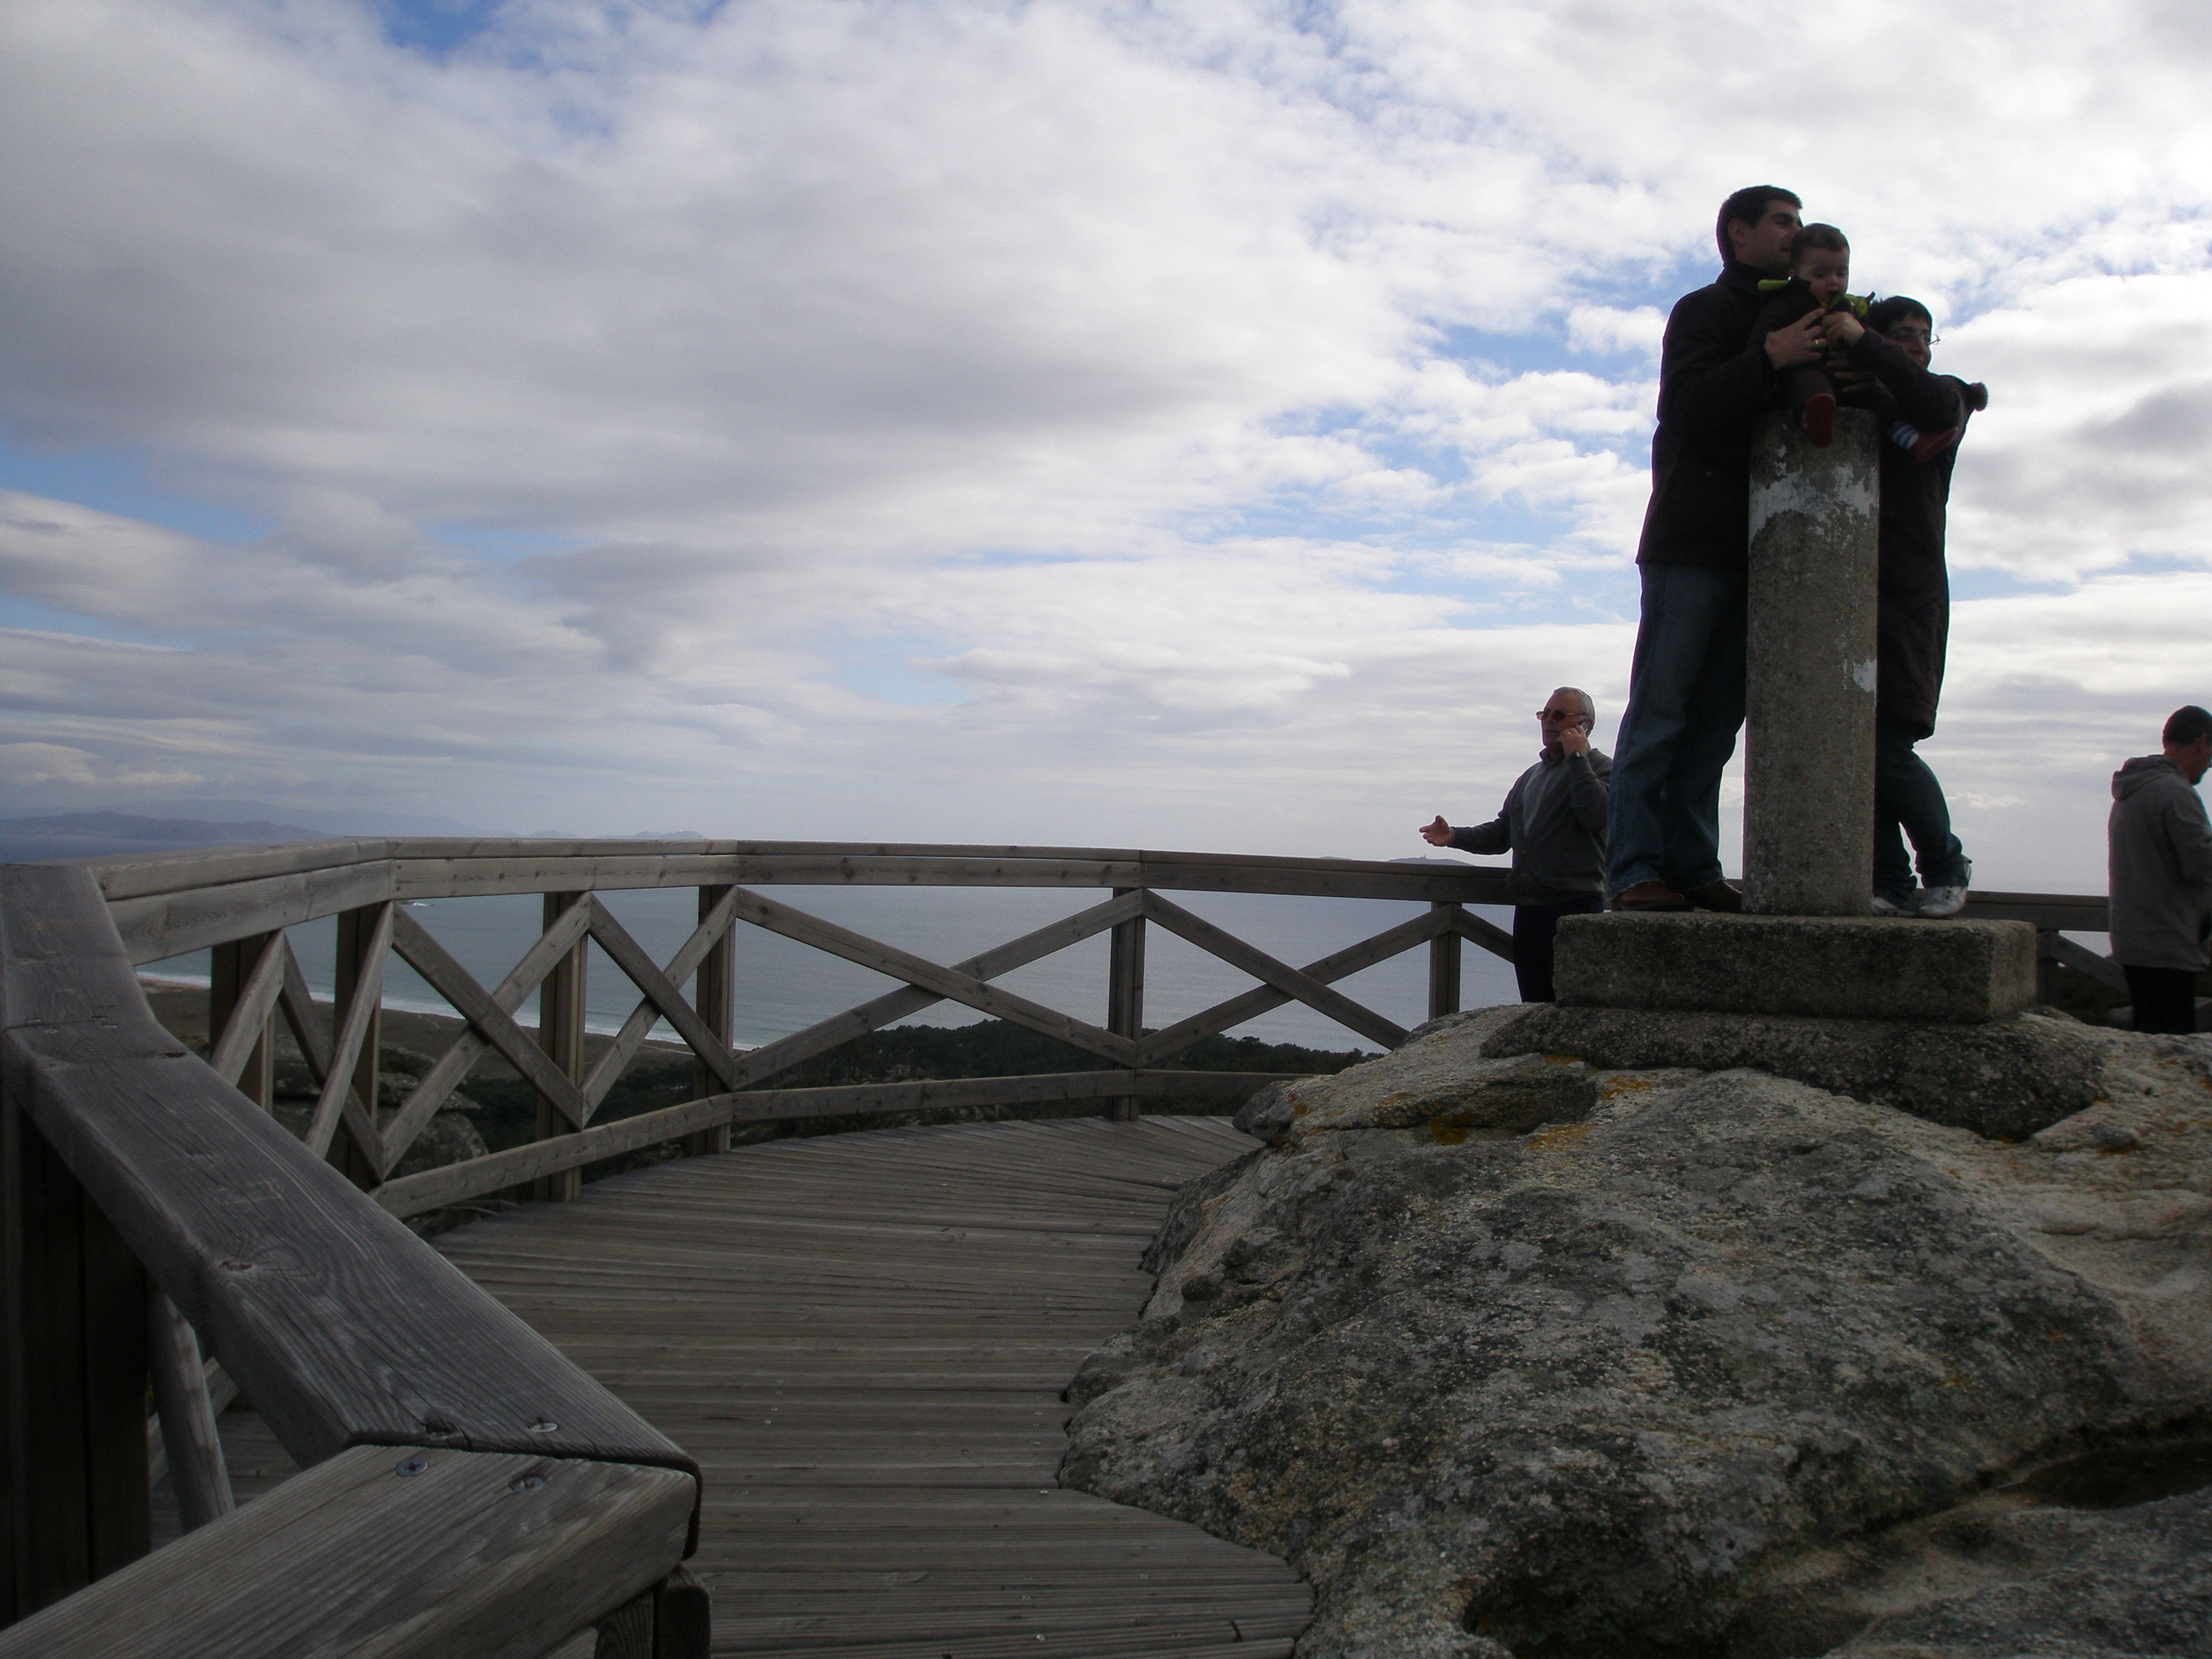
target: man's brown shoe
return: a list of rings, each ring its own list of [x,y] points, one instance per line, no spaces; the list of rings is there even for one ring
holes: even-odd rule
[[[1689,904],[1703,909],[1728,912],[1741,912],[1744,905],[1741,890],[1724,880],[1717,879],[1696,888],[1686,890],[1683,896]]]
[[[1613,908],[1626,911],[1681,911],[1692,908],[1690,899],[1656,878],[1636,884],[1617,894],[1613,900]]]

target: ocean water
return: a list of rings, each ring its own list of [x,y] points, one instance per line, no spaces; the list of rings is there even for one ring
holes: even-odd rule
[[[1105,895],[1094,890],[775,886],[763,890],[781,903],[947,966],[1097,903]],[[896,981],[743,922],[737,924],[735,1042],[746,1048],[783,1036],[895,988]],[[1303,966],[1422,913],[1419,903],[1237,894],[1175,894],[1174,902],[1292,966]],[[528,895],[422,902],[410,913],[489,990],[541,934],[542,900]],[[1154,925],[1146,929],[1145,1024],[1162,1028],[1250,988],[1256,981]],[[1109,942],[1103,933],[1002,976],[994,983],[1077,1018],[1103,1024]],[[695,889],[602,892],[601,900],[657,962],[667,962],[696,924]],[[1424,945],[1337,982],[1334,988],[1408,1028],[1426,1018],[1427,951]],[[1235,1028],[1231,1034],[1331,1049],[1375,1048],[1373,1042],[1293,1003]],[[629,982],[594,944],[586,982],[587,1024],[596,1031],[617,1030],[641,1000]],[[1462,945],[1462,1006],[1474,1007],[1516,1000],[1511,967],[1472,944]],[[325,997],[333,990],[334,918],[291,928],[291,940],[310,987]],[[386,969],[386,1005],[422,1012],[452,1013],[452,1007],[394,955]],[[205,981],[205,951],[144,967],[148,975]],[[986,1018],[963,1006],[944,1001],[902,1023],[956,1025]],[[1510,927],[1510,910],[1481,908],[1490,920]],[[517,1013],[526,1024],[536,1020],[534,995]],[[664,1023],[654,1035],[674,1038]]]

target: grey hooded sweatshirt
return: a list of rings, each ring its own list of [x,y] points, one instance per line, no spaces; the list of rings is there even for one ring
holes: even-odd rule
[[[2172,763],[2160,755],[2130,758],[2112,777],[2113,804],[2108,822],[2110,923],[2112,956],[2121,965],[2203,972],[2212,962],[2212,823],[2203,799]]]
[[[1609,757],[1592,748],[1586,756],[1543,757],[1512,785],[1498,817],[1487,824],[1455,830],[1449,845],[1458,849],[1484,854],[1513,853],[1507,896],[1516,906],[1555,902],[1602,891],[1605,864],[1607,782],[1612,765]]]

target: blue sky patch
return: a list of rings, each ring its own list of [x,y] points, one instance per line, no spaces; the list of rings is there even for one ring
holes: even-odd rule
[[[0,592],[0,628],[65,635],[127,644],[172,649],[189,649],[196,642],[187,635],[159,634],[130,628],[103,618],[41,601]]]
[[[484,31],[500,7],[501,0],[374,0],[374,9],[388,39],[397,45],[433,58],[446,56]]]
[[[836,672],[834,679],[841,685],[884,703],[916,708],[954,707],[969,700],[965,688],[951,678],[915,666],[916,659],[931,653],[933,648],[924,641],[911,637],[852,643]]]
[[[243,544],[270,534],[269,522],[238,509],[171,489],[149,478],[142,456],[127,448],[110,447],[74,452],[49,451],[17,445],[0,437],[0,488],[79,504],[121,516],[142,520],[209,540]]]

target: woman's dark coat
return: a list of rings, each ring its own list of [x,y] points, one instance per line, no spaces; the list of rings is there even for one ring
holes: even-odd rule
[[[1948,503],[1958,445],[1918,465],[1885,434],[1881,442],[1877,717],[1903,725],[1918,739],[1933,732],[1946,664],[1949,599],[1945,553]],[[1881,376],[1894,397],[1901,386],[1914,394],[1909,404],[1903,396],[1881,413],[1883,422],[1903,417],[1925,433],[1964,424],[1968,416],[1962,381],[1920,369],[1905,359],[1909,376]]]

